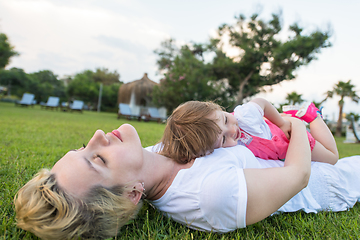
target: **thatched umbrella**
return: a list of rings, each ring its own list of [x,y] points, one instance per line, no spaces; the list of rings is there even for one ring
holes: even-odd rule
[[[141,79],[121,85],[119,89],[118,96],[118,104],[120,103],[124,103],[129,104],[130,102],[132,93],[134,93],[135,97],[135,104],[141,106],[147,106],[152,100],[151,94],[155,85],[159,84],[153,81],[148,78],[147,73],[145,73],[143,77]]]

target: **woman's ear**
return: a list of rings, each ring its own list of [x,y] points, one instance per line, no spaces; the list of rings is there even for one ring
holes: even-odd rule
[[[141,198],[143,194],[143,190],[144,190],[142,185],[141,183],[137,183],[133,186],[132,190],[129,191],[128,195],[131,201],[136,205],[137,205]]]

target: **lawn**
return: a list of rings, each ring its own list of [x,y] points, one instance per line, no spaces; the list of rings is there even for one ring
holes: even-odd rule
[[[138,130],[143,146],[153,145],[159,140],[163,132],[165,125],[152,122],[129,121],[125,119],[118,120],[115,113],[99,113],[95,112],[73,113],[42,109],[38,106],[26,108],[22,107],[16,107],[11,103],[0,102],[0,220],[1,224],[0,231],[0,239],[37,239],[34,235],[16,228],[14,212],[12,201],[17,190],[26,182],[41,168],[51,168],[56,161],[70,149],[79,148],[90,139],[96,129],[101,129],[108,132],[128,121]],[[281,214],[266,219],[249,227],[225,234],[207,233],[191,230],[164,217],[149,205],[145,203],[137,219],[124,226],[116,239],[270,239],[360,239],[360,203],[347,212],[334,213],[328,212],[317,214],[306,214],[302,212]],[[356,155],[360,155],[360,144],[343,144],[344,138],[336,138],[341,157]]]

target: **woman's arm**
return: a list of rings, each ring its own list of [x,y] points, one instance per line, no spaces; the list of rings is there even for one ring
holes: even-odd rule
[[[266,118],[281,129],[285,134],[288,139],[290,138],[290,132],[289,134],[290,128],[290,122],[282,118],[278,111],[277,110],[270,102],[265,99],[261,98],[256,98],[250,101],[253,102],[259,105],[264,111],[264,117]]]
[[[310,176],[311,168],[311,152],[306,132],[305,125],[299,120],[295,118],[287,118],[291,123],[291,138],[285,160],[284,167],[261,169],[244,169],[245,178],[246,178],[248,198],[247,204],[246,223],[248,225],[258,222],[272,214],[307,185]]]

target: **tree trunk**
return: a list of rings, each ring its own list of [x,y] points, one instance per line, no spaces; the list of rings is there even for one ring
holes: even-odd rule
[[[243,90],[245,86],[248,82],[252,76],[254,72],[253,69],[245,78],[241,83],[240,81],[240,83],[239,90],[237,96],[236,104],[235,106],[239,105],[243,103],[243,99],[244,93],[243,95]],[[239,80],[241,81],[241,79]]]
[[[341,137],[342,131],[342,117],[344,102],[340,100],[339,107],[339,117],[337,123],[336,132],[335,136],[336,134],[336,137]]]

